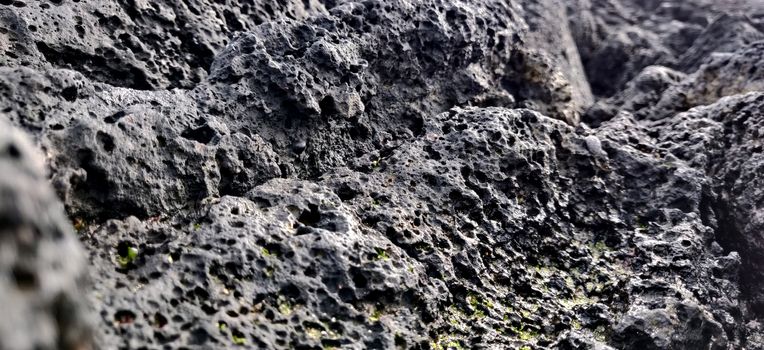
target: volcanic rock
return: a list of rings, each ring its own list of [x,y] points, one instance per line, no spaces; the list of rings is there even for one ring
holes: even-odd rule
[[[227,348],[290,349],[764,349],[764,160],[762,153],[764,130],[764,5],[754,0],[631,1],[627,0],[525,1],[402,0],[220,1],[52,1],[0,0],[0,124],[0,216],[6,239],[0,264],[8,278],[0,281],[0,307],[15,321],[0,323],[0,348],[212,349]],[[71,227],[75,227],[90,264],[88,271]],[[87,303],[99,317],[89,325]],[[23,143],[22,132],[31,136],[34,146]]]

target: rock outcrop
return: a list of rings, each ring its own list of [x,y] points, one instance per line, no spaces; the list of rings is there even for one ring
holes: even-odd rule
[[[3,118],[30,135],[43,155],[48,178],[89,255],[89,285],[84,282],[81,254],[39,169],[28,171],[7,152],[0,183],[10,193],[0,203],[1,230],[11,235],[34,227],[51,254],[18,254],[27,279],[46,273],[27,269],[57,261],[56,286],[35,282],[44,297],[16,302],[0,293],[0,304],[23,308],[59,302],[72,313],[57,311],[45,332],[15,331],[0,322],[0,348],[84,348],[91,345],[84,297],[98,314],[94,339],[102,348],[423,349],[756,349],[764,347],[764,157],[764,81],[760,67],[764,50],[764,7],[756,1],[654,1],[578,0],[561,5],[556,1],[371,0],[271,1],[45,1],[0,1],[0,110]],[[17,132],[0,125],[0,140],[15,140]],[[21,288],[18,278],[0,283],[1,288]]]
[[[231,0],[152,1],[138,0],[101,0],[97,1],[63,0],[42,1],[30,0],[4,0],[0,8],[0,24],[4,29],[0,43],[0,51],[5,52],[0,59],[1,66],[20,66],[40,69],[59,68],[79,71],[92,81],[139,90],[151,90],[173,88],[192,88],[205,78],[216,53],[228,44],[233,33],[250,30],[263,23],[279,17],[304,18],[310,13],[319,13],[325,11],[324,5],[315,0],[259,1],[249,4]]]

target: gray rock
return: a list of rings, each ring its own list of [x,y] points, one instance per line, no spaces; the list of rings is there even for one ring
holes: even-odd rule
[[[22,66],[40,69],[53,68],[65,68],[78,71],[93,81],[140,90],[150,90],[166,88],[191,88],[204,79],[216,53],[228,44],[232,34],[252,29],[265,21],[280,17],[303,18],[310,13],[326,11],[323,4],[316,0],[262,1],[252,2],[199,0],[183,1],[133,1],[111,0],[87,1],[43,1],[17,0],[0,3],[0,44],[0,66]]]
[[[45,180],[43,172],[43,162],[24,134],[8,124],[4,119],[0,119],[0,189],[2,199],[0,203],[0,275],[0,303],[4,315],[0,324],[0,349],[92,349],[93,341],[88,307],[85,301],[85,255],[64,214],[63,209]]]
[[[0,103],[14,122],[33,132],[47,156],[53,184],[71,216],[88,221],[103,221],[108,218],[134,216],[145,218],[191,205],[208,196],[243,192],[255,185],[280,175],[278,158],[260,136],[240,132],[232,133],[222,119],[197,111],[197,103],[181,91],[139,91],[112,87],[86,80],[81,74],[66,70],[53,70],[42,73],[23,68],[17,69],[0,68],[0,93],[5,97]]]
[[[620,110],[628,111],[641,119],[662,119],[698,106],[709,105],[724,97],[764,90],[764,76],[759,68],[762,63],[762,55],[764,51],[764,41],[758,41],[748,45],[744,45],[732,52],[720,52],[709,55],[697,71],[689,75],[661,66],[652,66],[645,69],[620,92],[613,97],[599,101],[587,111],[583,121],[597,126],[604,120],[610,119]]]
[[[606,157],[590,152],[593,138],[580,136],[567,125],[526,110],[469,109],[451,111],[425,123],[422,137],[377,160],[330,172],[314,182],[275,179],[248,192],[247,199],[228,197],[207,201],[197,214],[185,212],[172,217],[147,220],[112,221],[91,230],[86,241],[98,270],[97,298],[108,343],[128,346],[169,343],[201,348],[229,346],[243,342],[266,348],[326,346],[374,348],[441,346],[548,346],[574,330],[589,344],[609,344],[621,348],[653,347],[742,346],[744,338],[735,317],[743,312],[737,301],[736,265],[706,252],[715,231],[703,223],[705,176],[678,159],[672,164],[640,145],[619,139],[622,125],[635,122],[627,116],[607,123],[596,133]],[[119,246],[136,248],[138,255],[126,264],[120,257]],[[681,294],[674,308],[657,302]],[[636,136],[645,131],[627,126]],[[717,277],[720,266],[730,272]],[[725,304],[714,295],[729,298]]]
[[[390,6],[346,4],[302,23],[288,18],[263,24],[238,37],[213,62],[210,79],[190,91],[135,91],[92,82],[81,74],[59,69],[36,71],[25,68],[2,68],[0,107],[18,124],[31,131],[50,155],[50,166],[57,191],[73,217],[96,222],[133,215],[143,219],[193,205],[206,196],[241,195],[266,180],[281,176],[315,176],[372,150],[398,147],[402,141],[420,135],[423,119],[455,105],[518,103],[536,107],[556,117],[575,124],[586,102],[572,99],[570,85],[553,60],[520,44],[526,23],[504,21],[521,10],[502,3],[485,3],[492,11],[477,11],[461,3],[443,9],[444,22],[426,17],[434,3],[402,1],[396,8],[412,7],[429,29],[423,30],[402,11],[389,11]],[[307,141],[299,152],[293,152],[293,144]],[[431,51],[438,46],[447,51]],[[481,31],[489,25],[493,31]]]
[[[663,66],[648,66],[628,83],[624,89],[610,98],[597,101],[586,113],[583,120],[592,126],[598,126],[604,121],[613,118],[620,112],[627,111],[642,119],[650,117],[658,111],[671,113],[682,108],[678,106],[670,109],[666,105],[672,103],[676,104],[683,99],[671,98],[662,99],[667,102],[662,104],[661,108],[656,108],[668,89],[673,87],[686,79],[686,75],[682,73]]]
[[[29,133],[42,153],[49,180],[79,232],[91,263],[88,300],[99,316],[95,335],[101,348],[434,349],[483,348],[638,349],[762,349],[764,290],[762,149],[761,2],[744,0],[641,1],[579,0],[561,5],[555,1],[445,0],[238,2],[56,1],[52,2],[0,1],[0,112],[16,127]],[[0,323],[0,347],[67,347],[91,344],[78,290],[84,287],[81,259],[55,265],[72,319],[38,331],[13,329],[14,323]],[[0,215],[22,208],[23,227],[68,227],[59,213],[39,216],[55,204],[41,171],[1,159],[10,169],[0,182],[13,196],[0,200]],[[32,266],[79,253],[70,234],[49,254],[2,254]],[[1,298],[0,308],[31,316],[35,301]],[[18,289],[18,282],[0,280],[0,291]],[[29,201],[45,210],[18,206]]]
[[[764,258],[761,248],[762,240],[760,234],[764,222],[761,216],[764,193],[761,189],[764,173],[761,168],[762,147],[761,128],[764,122],[761,112],[764,95],[760,91],[746,94],[724,98],[715,104],[697,108],[676,116],[665,122],[668,128],[660,135],[661,139],[669,140],[681,137],[675,125],[686,120],[698,121],[694,124],[689,124],[686,133],[700,135],[688,141],[695,143],[698,153],[682,153],[678,150],[671,151],[684,158],[692,157],[696,159],[703,157],[704,162],[695,161],[700,165],[704,165],[713,181],[714,189],[719,194],[712,206],[719,225],[717,236],[720,244],[727,251],[738,251],[743,259],[740,276],[742,289],[749,303],[750,312],[760,316],[764,309],[764,297],[761,292],[762,288],[761,266]]]
[[[760,18],[764,10],[764,4],[757,0],[744,0],[722,1],[698,0],[681,2],[665,1],[576,0],[567,3],[572,31],[594,94],[609,97],[617,93],[644,68],[651,65],[663,65],[688,73],[694,72],[712,52],[729,52],[761,39],[762,33],[753,18]]]
[[[697,69],[706,58],[710,54],[714,52],[731,52],[741,47],[760,40],[764,39],[764,33],[761,32],[750,23],[747,18],[724,15],[722,15],[709,25],[699,37],[695,39],[693,45],[680,57],[679,66],[686,70]]]

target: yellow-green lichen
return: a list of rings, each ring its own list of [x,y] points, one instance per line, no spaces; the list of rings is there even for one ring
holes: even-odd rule
[[[80,232],[84,230],[86,228],[87,224],[85,220],[81,218],[76,218],[73,223],[73,226],[76,232]]]
[[[563,299],[559,301],[560,305],[567,309],[571,309],[578,306],[587,305],[591,305],[597,302],[598,298],[591,298],[587,296],[580,292],[577,292],[572,298],[568,299]]]
[[[269,278],[273,277],[275,270],[274,268],[269,266],[263,269],[263,273]]]
[[[537,338],[539,335],[536,331],[528,329],[527,330],[524,324],[519,327],[510,327],[510,328],[520,340],[525,341],[531,341]]]
[[[305,332],[309,339],[310,338],[316,340],[320,339],[322,335],[322,331],[320,329],[312,327],[307,327]]]
[[[283,315],[290,315],[293,311],[293,307],[289,301],[282,297],[278,297],[278,302],[277,304],[279,312]]]
[[[273,254],[267,248],[263,247],[262,249],[261,247],[261,252],[263,256],[268,257],[272,256]]]
[[[372,322],[376,322],[380,320],[382,316],[383,315],[381,310],[379,309],[375,309],[370,313],[369,317],[369,321]]]
[[[462,350],[463,346],[461,340],[452,335],[439,335],[438,338],[431,342],[430,345],[431,349],[436,350]]]
[[[118,254],[117,261],[122,268],[126,267],[132,263],[138,258],[139,251],[136,247],[128,246],[125,251]]]
[[[246,337],[244,335],[240,334],[238,334],[234,332],[231,337],[234,344],[239,345],[246,345],[247,343]]]
[[[376,254],[376,260],[389,260],[390,258],[385,249],[379,248],[375,248]]]
[[[607,331],[605,327],[604,326],[600,326],[595,329],[593,333],[596,340],[601,342],[605,342],[607,339]]]

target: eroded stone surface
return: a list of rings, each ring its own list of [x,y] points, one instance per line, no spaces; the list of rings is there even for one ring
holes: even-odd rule
[[[762,163],[762,8],[758,1],[573,1],[563,7],[554,1],[475,1],[443,0],[246,2],[0,1],[0,108],[3,118],[30,134],[43,154],[49,179],[90,253],[92,289],[86,296],[98,313],[97,338],[103,348],[456,349],[460,348],[661,349],[757,349],[763,347]],[[0,180],[16,196],[54,203],[45,187],[11,186],[17,175]],[[78,320],[62,331],[69,344],[86,344],[86,329]],[[6,339],[55,347],[48,332],[35,337],[19,332]],[[62,281],[80,281],[81,261],[63,265]],[[71,237],[55,244],[57,254],[79,254]],[[2,200],[0,215],[13,214],[14,202]],[[29,225],[47,225],[44,217],[29,220]]]
[[[93,345],[92,330],[83,287],[86,280],[85,268],[86,262],[85,255],[64,213],[63,209],[43,175],[43,162],[26,136],[4,120],[0,120],[0,201],[0,295],[3,315],[0,325],[0,349],[91,349]]]
[[[108,222],[88,235],[98,275],[125,273],[101,286],[104,323],[123,310],[133,315],[129,322],[112,324],[108,332],[116,342],[161,343],[167,339],[198,345],[246,342],[262,347],[332,346],[389,348],[457,344],[467,348],[486,346],[553,346],[580,337],[619,348],[740,347],[758,328],[748,331],[738,326],[748,312],[738,301],[737,273],[742,260],[738,253],[713,252],[715,236],[707,215],[715,215],[704,199],[713,190],[701,171],[661,149],[632,118],[623,116],[585,137],[567,125],[526,110],[472,109],[451,111],[425,123],[423,137],[376,160],[359,161],[355,170],[339,169],[323,175],[317,182],[273,180],[250,191],[243,199],[229,197],[213,200],[197,212],[141,222],[135,219]],[[135,247],[141,254],[127,266],[119,264],[119,244]],[[153,326],[154,336],[133,331]],[[627,140],[640,135],[640,144]]]
[[[48,1],[14,0],[0,3],[0,49],[3,53],[0,62],[1,66],[23,66],[37,68],[65,68],[78,71],[91,80],[134,89],[147,90],[166,88],[190,88],[204,79],[216,53],[229,43],[232,34],[249,30],[266,21],[280,17],[303,18],[309,13],[326,11],[323,4],[315,0],[306,0],[241,2],[237,0],[212,1],[208,0],[177,1],[91,0],[72,1],[68,0]]]
[[[593,92],[598,95],[610,96],[618,92],[645,67],[657,64],[667,66],[689,73],[694,72],[712,52],[733,52],[745,45],[764,39],[762,32],[761,18],[764,13],[764,4],[756,0],[711,1],[707,0],[679,1],[622,1],[600,0],[576,0],[568,3],[571,26]]]

